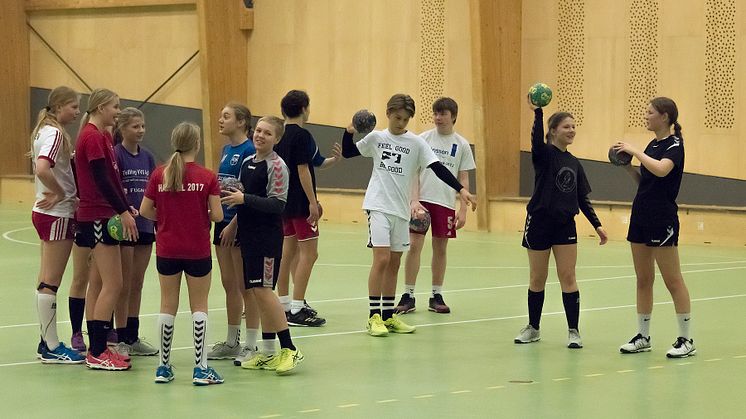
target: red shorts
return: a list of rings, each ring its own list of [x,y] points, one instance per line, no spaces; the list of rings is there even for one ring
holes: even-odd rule
[[[456,233],[455,210],[437,204],[421,201],[420,204],[429,212],[431,219],[431,226],[432,236],[436,238],[456,238]],[[425,233],[414,232],[411,228],[409,233],[425,235]]]
[[[318,238],[319,234],[318,227],[318,223],[316,226],[312,226],[307,222],[306,218],[300,217],[295,218],[289,218],[287,219],[283,218],[283,237],[291,237],[295,236],[298,241],[304,241]]]
[[[76,227],[76,223],[74,219],[54,216],[32,211],[32,222],[39,236],[42,241],[50,241],[71,240],[74,238]]]

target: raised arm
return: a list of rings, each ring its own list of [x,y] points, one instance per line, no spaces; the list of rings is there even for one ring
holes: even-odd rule
[[[350,124],[343,133],[342,144],[342,156],[345,158],[350,158],[362,155],[359,150],[353,141],[354,128]]]

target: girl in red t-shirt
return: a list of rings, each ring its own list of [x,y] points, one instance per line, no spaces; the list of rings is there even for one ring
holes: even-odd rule
[[[174,376],[170,360],[171,345],[173,341],[174,323],[179,301],[180,281],[183,272],[186,276],[193,322],[193,330],[195,353],[195,367],[193,371],[193,385],[221,384],[224,380],[214,369],[208,366],[205,345],[207,327],[208,293],[210,288],[212,263],[210,241],[210,222],[216,222],[223,219],[218,179],[214,173],[196,163],[195,159],[200,147],[200,131],[197,125],[187,122],[182,122],[174,128],[171,137],[171,145],[175,151],[165,167],[158,167],[150,177],[140,209],[141,215],[157,222],[156,249],[156,264],[160,279],[161,303],[158,327],[160,334],[160,363],[157,369],[155,381],[160,384],[172,381]]]
[[[120,214],[125,239],[136,240],[138,234],[133,214],[137,212],[127,205],[119,175],[110,132],[120,112],[118,95],[108,89],[96,89],[91,93],[86,113],[76,146],[76,168],[80,201],[76,214],[79,230],[76,240],[79,246],[93,248],[90,281],[86,297],[86,309],[90,346],[86,361],[89,369],[124,370],[130,368],[129,360],[108,349],[106,343],[107,334],[111,327],[112,314],[122,286],[122,275],[119,242],[107,233],[107,221],[113,216]]]

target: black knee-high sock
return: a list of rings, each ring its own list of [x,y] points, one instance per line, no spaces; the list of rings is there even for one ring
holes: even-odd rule
[[[139,317],[128,317],[127,319],[126,334],[126,338],[125,342],[130,345],[136,342],[139,338]]]
[[[70,297],[68,300],[70,320],[71,321],[72,333],[74,334],[82,331],[82,323],[84,315],[85,307],[85,298],[74,298]]]
[[[287,348],[292,350],[296,350],[296,347],[293,345],[289,329],[285,329],[277,332],[277,335],[280,341],[280,345],[282,349]]]
[[[394,313],[395,297],[393,296],[382,296],[382,318],[384,321],[390,319]]]
[[[369,317],[373,317],[376,314],[381,314],[381,296],[369,296],[369,310],[370,312]]]
[[[528,303],[529,319],[529,323],[534,329],[539,330],[540,324],[540,320],[543,307],[545,293],[544,290],[537,292],[531,291],[529,288],[528,293]]]
[[[569,329],[578,329],[580,308],[580,295],[579,291],[574,291],[576,292],[564,293],[563,291],[562,295],[563,303]]]
[[[107,334],[110,329],[109,321],[93,320],[88,322],[89,331],[90,351],[93,356],[97,357],[107,349]]]

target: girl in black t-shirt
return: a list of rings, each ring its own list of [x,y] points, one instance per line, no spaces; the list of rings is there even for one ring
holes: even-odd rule
[[[679,231],[676,200],[683,175],[684,161],[684,144],[678,117],[678,110],[674,101],[665,97],[657,97],[650,101],[646,115],[647,129],[654,132],[656,136],[642,152],[628,143],[618,141],[613,147],[618,152],[625,152],[640,160],[640,169],[628,165],[624,167],[639,186],[633,203],[627,240],[631,243],[632,254],[637,278],[637,305],[639,332],[630,341],[619,348],[622,353],[637,353],[651,350],[649,327],[653,304],[653,286],[656,262],[673,300],[678,319],[679,335],[667,354],[668,358],[680,358],[696,355],[696,349],[689,333],[690,320],[690,297],[682,276],[677,248]],[[670,134],[673,125],[674,135]]]
[[[582,341],[578,332],[580,297],[575,276],[575,267],[577,259],[577,236],[574,218],[580,209],[597,231],[602,245],[607,242],[607,235],[596,215],[588,198],[591,189],[582,167],[577,159],[566,150],[575,138],[575,125],[573,116],[565,112],[554,113],[549,119],[547,137],[544,143],[543,110],[534,106],[528,102],[535,115],[532,131],[532,160],[535,171],[534,193],[527,207],[527,215],[522,245],[527,248],[530,267],[530,279],[528,295],[529,324],[520,331],[514,342],[520,344],[535,342],[540,339],[539,325],[544,299],[544,290],[547,278],[550,252],[554,254],[569,331],[568,348],[582,348]]]

